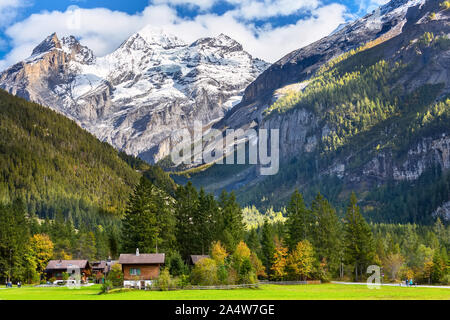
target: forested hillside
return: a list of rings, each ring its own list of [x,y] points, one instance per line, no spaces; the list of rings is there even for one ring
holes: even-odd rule
[[[315,69],[308,72],[302,69],[302,63],[307,64],[312,53],[337,45],[332,40],[363,34],[366,30],[358,31],[358,21],[339,32],[299,51],[298,72],[296,77],[291,64],[277,70],[289,77],[303,79],[249,100],[248,105],[243,104],[231,111],[223,128],[246,128],[245,120],[258,122],[257,127],[267,129],[280,129],[280,171],[269,178],[259,175],[259,166],[226,166],[214,165],[201,172],[193,172],[188,178],[197,186],[202,185],[207,191],[219,193],[221,189],[238,190],[237,199],[243,205],[255,205],[260,211],[273,207],[277,210],[285,206],[291,193],[298,188],[310,202],[319,191],[338,207],[352,191],[357,192],[365,215],[372,221],[432,224],[436,218],[436,212],[440,212],[443,220],[448,221],[448,210],[440,210],[450,202],[450,139],[450,81],[448,76],[450,63],[449,10],[437,1],[429,0],[423,5],[409,8],[400,27],[378,35],[372,40],[360,43],[321,64]],[[369,20],[379,18],[369,16]]]
[[[67,218],[71,218],[76,227],[82,224],[96,225],[100,216],[122,215],[129,195],[134,185],[139,181],[140,174],[119,157],[118,152],[106,143],[102,143],[74,122],[47,108],[10,95],[0,89],[0,202],[7,203],[17,198],[22,198],[27,207],[28,212],[42,218],[54,219],[57,213],[61,213]]]

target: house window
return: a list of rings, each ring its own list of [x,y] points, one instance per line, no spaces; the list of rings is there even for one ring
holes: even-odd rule
[[[135,276],[140,276],[141,274],[141,270],[138,268],[131,268],[130,271],[130,275]]]

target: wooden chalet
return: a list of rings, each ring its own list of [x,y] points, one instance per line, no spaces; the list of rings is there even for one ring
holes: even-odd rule
[[[50,260],[45,270],[43,271],[47,274],[47,279],[54,278],[57,280],[63,280],[63,273],[67,273],[71,276],[75,276],[79,270],[80,278],[81,276],[81,281],[86,282],[88,277],[92,274],[92,269],[90,263],[86,260]]]
[[[131,287],[144,288],[147,286],[152,284],[154,279],[158,278],[160,273],[160,268],[165,264],[165,254],[140,254],[138,248],[135,254],[121,254],[119,260],[119,264],[121,264],[124,277],[124,287]]]

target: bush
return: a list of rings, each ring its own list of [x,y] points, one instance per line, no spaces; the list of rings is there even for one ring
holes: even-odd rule
[[[441,279],[441,281],[440,281],[442,285],[450,285],[450,274],[448,274],[444,275]]]
[[[189,280],[189,276],[185,274],[181,274],[177,279],[177,286],[181,288],[185,288],[186,287],[190,284]]]
[[[108,280],[107,280],[102,284],[101,289],[101,293],[107,293],[113,288],[113,284],[112,281]]]
[[[206,286],[215,285],[219,282],[218,275],[218,270],[216,261],[209,258],[204,258],[199,261],[194,267],[191,274],[191,281],[193,284]]]
[[[113,287],[121,287],[123,284],[123,275],[122,268],[120,264],[116,264],[111,267],[111,268],[106,279],[107,281],[111,281]]]
[[[173,287],[173,283],[169,270],[166,268],[162,270],[156,282],[157,282],[157,286],[159,287],[161,291],[167,291],[171,288]]]

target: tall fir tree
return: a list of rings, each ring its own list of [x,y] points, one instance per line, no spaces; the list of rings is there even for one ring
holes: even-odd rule
[[[360,212],[355,193],[352,193],[349,205],[347,209],[344,221],[344,256],[346,263],[353,266],[355,274],[355,280],[358,281],[365,272],[365,268],[373,261],[375,254],[375,246],[372,231]]]
[[[319,193],[318,193],[311,205],[311,209],[314,222],[312,229],[312,235],[311,239],[313,244],[318,261],[326,261],[327,266],[326,266],[332,275],[336,274],[340,264],[342,252],[341,251],[341,224],[335,210],[329,202]]]
[[[286,211],[287,211],[286,232],[287,230],[286,241],[288,246],[291,251],[296,247],[297,243],[301,241],[309,238],[310,234],[310,230],[312,219],[311,212],[306,206],[302,195],[296,189],[291,198],[291,199]]]
[[[261,244],[261,260],[265,268],[267,273],[271,273],[271,268],[275,251],[275,246],[273,229],[271,225],[266,218],[262,227]]]
[[[194,253],[206,254],[209,251],[211,243],[216,240],[216,235],[219,216],[219,209],[213,195],[205,192],[203,188],[201,188],[199,193],[198,202],[198,209],[194,217],[194,223],[196,232],[196,242],[199,242],[196,246],[199,251]]]
[[[159,246],[167,241],[170,242],[174,232],[174,218],[170,218],[171,212],[166,207],[170,199],[165,192],[157,188],[149,181],[146,178],[142,177],[139,184],[135,188],[130,198],[122,223],[122,248],[123,252],[134,253],[137,247],[142,252],[152,253],[157,251]]]
[[[199,204],[197,191],[190,181],[184,186],[178,186],[176,193],[176,203],[175,207],[176,227],[176,238],[179,252],[185,261],[186,260],[193,251],[199,252],[202,248],[197,244],[199,243],[197,237],[194,219],[195,214],[198,212]]]
[[[240,241],[243,240],[245,228],[243,221],[242,210],[240,206],[237,202],[234,192],[232,192],[229,194],[224,190],[221,194],[219,199],[220,215],[219,230],[218,234],[219,238],[222,242],[228,251],[232,252]]]

